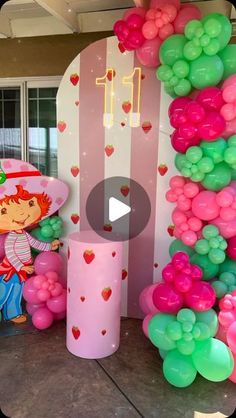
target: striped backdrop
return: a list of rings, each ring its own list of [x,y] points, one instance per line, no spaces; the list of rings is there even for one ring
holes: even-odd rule
[[[138,297],[144,287],[161,279],[161,270],[169,260],[168,247],[171,240],[171,205],[164,200],[170,177],[176,173],[173,164],[174,156],[169,139],[170,127],[166,116],[170,99],[164,92],[152,69],[140,66],[133,53],[120,53],[116,37],[110,37],[92,44],[79,54],[68,68],[61,83],[57,96],[58,122],[58,169],[60,178],[70,185],[70,198],[60,213],[65,222],[65,233],[63,251],[67,252],[67,235],[76,231],[90,229],[85,210],[87,197],[95,185],[102,180],[114,176],[121,176],[131,178],[141,184],[149,195],[152,208],[150,220],[144,231],[137,237],[124,244],[124,253],[122,279],[122,315],[132,317],[142,317],[138,304]],[[130,100],[130,89],[122,83],[122,77],[132,74],[134,67],[142,67],[141,94],[141,118],[140,127],[134,128],[129,127],[129,114],[125,102]],[[103,127],[104,97],[104,88],[96,85],[96,78],[104,76],[108,68],[115,70],[114,77],[115,100],[114,115],[114,125],[109,129]],[[126,202],[129,204],[129,195]]]

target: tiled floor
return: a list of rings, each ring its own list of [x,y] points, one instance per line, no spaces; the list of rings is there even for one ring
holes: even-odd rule
[[[97,361],[84,360],[75,357],[68,352],[65,347],[65,324],[58,324],[51,329],[40,333],[36,332],[20,335],[0,338],[0,406],[3,412],[11,418],[108,418],[112,417],[125,418],[145,417],[150,418],[193,418],[215,416],[229,416],[236,407],[236,386],[229,381],[216,384],[205,380],[199,376],[193,385],[185,389],[177,389],[171,386],[162,378],[161,361],[157,352],[151,344],[143,335],[141,329],[141,321],[125,319],[122,323],[120,350],[111,357]],[[221,411],[221,415],[215,415],[216,411]]]

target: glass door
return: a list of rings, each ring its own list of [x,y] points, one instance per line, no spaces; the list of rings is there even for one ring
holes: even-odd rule
[[[21,127],[21,87],[20,86],[16,87],[0,87],[0,158],[12,158],[21,159],[22,155],[21,138],[22,138]]]

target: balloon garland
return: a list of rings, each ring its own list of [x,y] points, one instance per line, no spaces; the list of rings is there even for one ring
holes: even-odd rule
[[[236,297],[236,45],[229,44],[233,29],[228,18],[220,13],[212,13],[202,18],[199,9],[193,5],[180,6],[180,0],[151,0],[149,10],[142,8],[129,9],[114,26],[114,31],[118,38],[120,51],[134,51],[141,64],[156,69],[157,78],[164,83],[165,90],[173,99],[168,113],[173,132],[170,139],[176,153],[175,164],[180,174],[171,178],[165,199],[175,205],[172,214],[175,240],[171,244],[169,250],[171,261],[162,271],[162,282],[148,286],[140,295],[140,306],[146,316],[143,322],[143,332],[158,349],[163,361],[163,373],[168,382],[177,387],[187,387],[195,380],[197,372],[210,381],[218,382],[228,378],[236,383]]]

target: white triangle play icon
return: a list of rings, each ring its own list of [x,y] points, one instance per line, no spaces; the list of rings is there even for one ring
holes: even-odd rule
[[[112,222],[113,222],[119,219],[132,211],[130,207],[119,200],[113,197],[112,197],[110,198],[109,199],[109,221]]]

